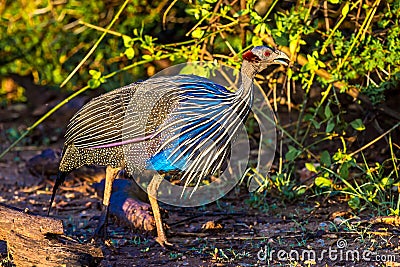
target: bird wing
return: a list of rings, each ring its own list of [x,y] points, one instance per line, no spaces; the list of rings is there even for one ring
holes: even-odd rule
[[[66,132],[65,137],[66,139],[65,144],[73,143],[78,148],[88,148],[96,146],[104,145],[122,141],[122,132],[125,113],[129,105],[130,100],[136,89],[137,84],[132,84],[102,95],[93,99],[81,108],[71,119]]]
[[[65,145],[73,143],[77,148],[98,148],[111,147],[125,144],[138,142],[152,138],[157,127],[163,123],[167,118],[172,109],[176,107],[179,100],[180,83],[179,76],[165,76],[131,84],[102,95],[93,99],[81,108],[71,119],[65,135],[66,140]],[[200,79],[188,79],[186,75],[181,78],[192,83]]]

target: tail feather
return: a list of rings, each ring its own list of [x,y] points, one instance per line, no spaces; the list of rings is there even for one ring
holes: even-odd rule
[[[68,172],[58,171],[57,179],[56,180],[54,185],[52,194],[49,207],[48,210],[48,216],[51,210],[52,204],[54,200],[57,190],[58,189],[60,185],[62,185],[65,180],[65,179],[68,174]]]

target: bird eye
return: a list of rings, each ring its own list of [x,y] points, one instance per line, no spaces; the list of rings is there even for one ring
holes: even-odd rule
[[[269,57],[271,54],[271,52],[269,51],[265,51],[264,54],[264,56]]]

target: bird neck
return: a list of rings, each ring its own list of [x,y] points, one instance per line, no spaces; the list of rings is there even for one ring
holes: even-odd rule
[[[247,99],[245,100],[250,100],[250,103],[248,103],[251,107],[253,95],[253,80],[257,72],[255,67],[254,64],[250,64],[248,61],[244,60],[242,65],[241,72],[241,83],[240,87],[236,92],[236,98]]]

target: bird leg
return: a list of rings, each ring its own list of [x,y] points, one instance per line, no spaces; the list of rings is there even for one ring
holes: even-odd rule
[[[110,166],[107,166],[106,171],[106,176],[104,193],[103,200],[102,211],[97,228],[96,229],[94,235],[96,238],[100,237],[105,238],[107,233],[107,225],[109,209],[110,199],[112,192],[112,188],[113,182],[116,178],[120,169],[121,168],[114,168]]]
[[[149,184],[147,188],[147,191],[149,199],[152,209],[154,217],[156,224],[157,232],[157,236],[155,240],[163,247],[168,246],[172,246],[172,244],[167,241],[166,235],[163,226],[162,220],[158,203],[156,198],[158,189],[163,179],[162,175],[156,174],[155,174]]]

